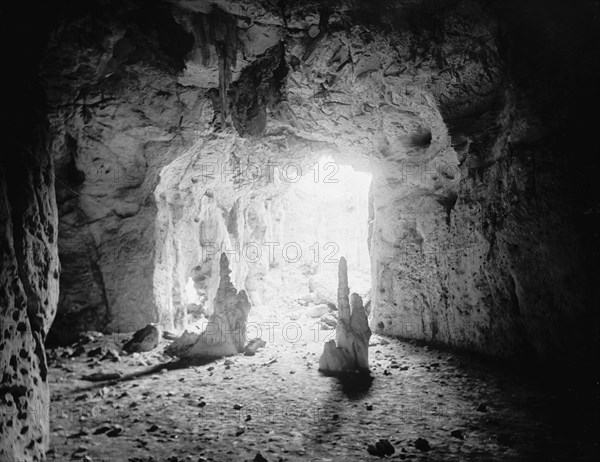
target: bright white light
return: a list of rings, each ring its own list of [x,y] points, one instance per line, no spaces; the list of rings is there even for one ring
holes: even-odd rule
[[[183,301],[185,305],[190,304],[201,304],[202,302],[194,286],[194,282],[191,277],[189,277],[184,290],[184,299]]]
[[[322,157],[308,169],[303,169],[304,176],[290,186],[279,205],[281,212],[274,221],[273,238],[281,251],[276,262],[269,270],[265,278],[262,297],[264,305],[250,313],[252,322],[271,321],[281,315],[282,326],[287,326],[291,320],[302,325],[302,338],[307,341],[317,333],[322,341],[326,336],[319,328],[312,313],[320,312],[317,306],[328,302],[337,304],[339,258],[345,257],[348,263],[348,275],[350,290],[366,297],[371,289],[370,259],[368,249],[368,195],[371,179],[371,174],[355,171],[352,167],[340,165],[329,157]],[[284,249],[292,243],[301,250],[301,260],[295,261],[296,251],[285,254]],[[285,340],[286,333],[280,330],[279,335]]]
[[[355,171],[351,166],[341,165],[336,162],[329,156],[322,156],[319,161],[309,167],[309,172],[300,178],[296,184],[296,187],[304,192],[318,196],[322,198],[340,199],[349,194],[366,193],[367,195],[371,179],[371,175],[367,173]]]
[[[293,210],[294,210],[293,223],[289,229],[290,237],[303,242],[307,247],[313,245],[307,253],[321,266],[345,256],[353,269],[368,272],[370,267],[367,244],[368,224],[368,192],[371,179],[371,174],[355,171],[352,167],[338,164],[330,157],[322,157],[319,161],[312,165],[307,173],[293,186],[292,191],[295,196]],[[315,250],[315,242],[319,247],[318,257]]]

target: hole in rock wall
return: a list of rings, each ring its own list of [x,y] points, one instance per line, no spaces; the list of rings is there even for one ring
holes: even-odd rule
[[[326,313],[337,304],[338,272],[339,259],[343,256],[348,260],[350,267],[349,279],[353,291],[368,299],[371,285],[368,243],[368,194],[371,178],[370,174],[358,171],[349,166],[339,164],[330,157],[324,156],[307,168],[301,177],[286,173],[291,182],[287,192],[280,198],[282,213],[272,255],[264,254],[269,260],[269,270],[265,276],[261,295],[250,317],[262,315],[276,317],[283,309],[288,311],[287,317],[292,320],[303,317],[318,318]]]
[[[239,179],[246,174],[231,168],[231,164],[200,165],[183,156],[161,172],[161,181],[155,193],[158,205],[156,242],[157,250],[154,280],[154,294],[160,309],[160,323],[168,329],[197,331],[205,328],[208,317],[213,313],[213,303],[219,284],[219,263],[221,254],[227,254],[233,286],[238,290],[245,290],[252,305],[249,320],[312,320],[317,323],[320,317],[336,309],[339,259],[343,256],[348,260],[350,287],[368,302],[371,288],[370,258],[368,249],[369,229],[368,201],[371,174],[338,163],[331,157],[323,156],[311,162],[277,164],[264,184],[256,182],[250,187],[240,186]]]

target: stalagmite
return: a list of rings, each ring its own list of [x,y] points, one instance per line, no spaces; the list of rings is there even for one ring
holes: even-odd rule
[[[238,292],[231,281],[228,257],[223,253],[220,260],[220,284],[214,302],[214,311],[210,318],[205,330],[200,335],[186,331],[165,350],[167,354],[182,358],[218,357],[234,355],[244,351],[246,340],[246,324],[251,305],[244,289]]]
[[[325,344],[323,353],[319,362],[319,370],[326,373],[363,372],[369,372],[368,355],[368,346],[371,333],[366,312],[364,308],[362,298],[354,292],[348,299],[349,293],[347,270],[347,262],[343,256],[339,261],[338,278],[338,300],[339,320],[337,326],[336,341],[331,340]]]

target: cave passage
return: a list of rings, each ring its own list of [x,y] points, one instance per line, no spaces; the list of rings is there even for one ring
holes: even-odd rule
[[[235,274],[243,271],[239,288],[248,292],[252,306],[248,318],[247,339],[267,336],[274,340],[297,344],[298,338],[318,340],[318,332],[322,327],[333,331],[337,317],[338,263],[342,255],[349,263],[349,282],[351,291],[359,294],[367,305],[370,299],[371,281],[369,246],[369,193],[371,174],[337,162],[331,156],[320,156],[314,163],[304,166],[291,162],[274,171],[283,185],[280,195],[263,195],[254,193],[266,206],[247,208],[244,215],[247,236],[242,241],[231,239],[235,232],[217,244],[208,246],[201,265],[195,267],[186,282],[182,296],[182,303],[186,308],[187,323],[182,328],[197,332],[206,331],[212,306],[208,302],[205,279],[192,276],[207,273],[203,268],[212,265],[221,252],[226,254]],[[197,239],[196,234],[185,234],[182,238]],[[182,243],[182,248],[194,245]]]
[[[274,236],[274,242],[268,246],[261,242],[262,257],[268,259],[269,269],[264,279],[263,292],[254,310],[281,310],[283,304],[290,309],[298,308],[299,302],[313,313],[317,313],[316,305],[336,304],[338,262],[342,255],[351,262],[353,282],[365,297],[370,289],[370,260],[368,252],[368,193],[371,174],[353,171],[352,167],[340,165],[326,156],[308,167],[309,172],[291,181],[288,189],[281,198],[282,212],[278,224],[280,228]]]
[[[597,131],[600,102],[600,2],[449,0],[127,0],[3,2],[0,46],[8,69],[0,116],[5,152],[0,164],[0,462],[84,461],[137,462],[223,461],[314,462],[395,460],[428,461],[600,461],[597,433],[600,336],[598,264],[600,260]]]

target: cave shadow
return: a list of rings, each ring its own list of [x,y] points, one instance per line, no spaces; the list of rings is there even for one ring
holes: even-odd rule
[[[73,389],[70,393],[78,393],[84,391],[88,391],[107,386],[113,386],[119,383],[133,380],[147,376],[160,373],[164,370],[170,371],[208,365],[222,359],[222,357],[204,357],[200,358],[183,358],[171,361],[163,362],[142,370],[123,375],[117,378],[88,380],[94,382],[90,385]]]
[[[314,444],[320,444],[327,439],[327,435],[340,431],[343,427],[353,423],[349,419],[350,414],[349,410],[354,402],[361,400],[369,396],[374,377],[369,373],[358,373],[328,374],[321,372],[330,382],[330,388],[328,394],[321,404],[318,412],[315,416],[314,424],[308,436]]]
[[[333,374],[324,374],[334,379],[334,388],[351,401],[361,399],[368,396],[370,390],[373,383],[374,379],[370,372],[347,372],[349,373]],[[336,392],[333,388],[331,392]]]

